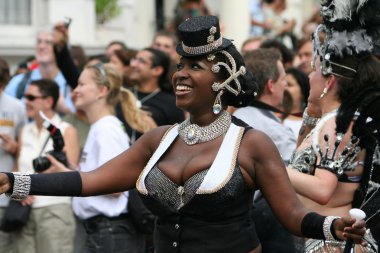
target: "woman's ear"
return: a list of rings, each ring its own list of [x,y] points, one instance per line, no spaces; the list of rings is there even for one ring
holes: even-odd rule
[[[327,78],[326,88],[330,89],[329,90],[333,88],[335,86],[336,82],[336,77],[333,75],[329,75]]]
[[[107,86],[102,86],[100,87],[99,88],[99,95],[97,96],[97,100],[99,100],[99,99],[107,97],[107,96],[109,89]]]

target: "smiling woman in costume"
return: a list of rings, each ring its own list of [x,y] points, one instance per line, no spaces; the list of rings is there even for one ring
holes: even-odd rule
[[[212,16],[191,18],[179,26],[180,42],[177,47],[177,51],[181,56],[177,71],[173,77],[173,87],[176,95],[178,107],[189,112],[190,118],[178,125],[159,127],[143,135],[126,151],[96,170],[86,173],[70,172],[36,176],[5,174],[0,174],[0,192],[8,192],[13,198],[22,198],[29,194],[53,194],[86,196],[124,191],[136,186],[145,204],[158,218],[155,231],[154,242],[156,253],[185,252],[214,252],[257,253],[262,251],[249,214],[254,190],[260,189],[270,204],[274,212],[283,225],[295,234],[318,239],[333,237],[339,239],[351,238],[360,244],[364,231],[364,222],[354,225],[354,219],[346,218],[333,219],[319,215],[303,207],[299,201],[289,181],[281,158],[274,145],[266,135],[249,127],[229,114],[225,109],[229,105],[244,106],[254,98],[256,86],[252,74],[246,70],[241,56],[230,40],[221,37],[218,18]],[[51,158],[54,166],[63,166],[58,163]]]

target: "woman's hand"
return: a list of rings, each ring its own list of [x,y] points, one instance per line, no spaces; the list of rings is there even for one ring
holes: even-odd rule
[[[361,244],[365,247],[366,243],[363,239],[363,237],[366,231],[365,225],[365,221],[361,220],[357,222],[355,218],[344,217],[336,220],[335,219],[334,225],[335,233],[337,237],[343,240],[345,240],[349,239],[353,240],[355,244]]]
[[[48,154],[46,156],[49,160],[51,162],[51,166],[46,170],[42,172],[45,173],[52,173],[63,172],[67,172],[72,171],[72,170],[68,168],[52,156]]]
[[[0,194],[7,192],[11,189],[11,184],[7,175],[3,173],[0,173]]]
[[[54,47],[59,51],[64,47],[67,45],[69,37],[68,36],[68,27],[61,21],[62,22],[57,22],[54,26],[54,31],[53,35]]]
[[[0,134],[0,138],[3,142],[2,145],[2,149],[7,152],[11,154],[11,155],[15,155],[16,154],[18,149],[18,145],[16,141],[8,134]]]
[[[24,199],[19,202],[24,206],[31,206],[35,201],[35,197],[30,195],[28,196]]]

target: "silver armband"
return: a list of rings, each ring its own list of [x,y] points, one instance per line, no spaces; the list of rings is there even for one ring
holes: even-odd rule
[[[325,237],[325,241],[329,242],[333,242],[338,240],[332,235],[331,231],[331,227],[334,221],[335,220],[340,218],[342,217],[336,216],[328,216],[324,219],[323,228],[323,232]]]
[[[30,175],[26,174],[22,174],[14,173],[14,177],[13,190],[12,194],[5,194],[12,199],[17,200],[22,200],[26,198],[29,194],[31,185],[31,179]]]
[[[307,108],[306,107],[303,113],[303,122],[302,124],[306,126],[313,127],[315,127],[320,119],[321,118],[317,118],[309,116],[307,112]]]

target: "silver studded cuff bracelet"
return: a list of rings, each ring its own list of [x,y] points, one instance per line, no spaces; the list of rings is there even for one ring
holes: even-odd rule
[[[334,228],[332,226],[335,220],[340,218],[342,217],[336,216],[327,216],[324,220],[323,227],[323,231],[325,238],[326,241],[333,242],[338,240],[339,241],[341,240],[335,235],[335,231],[333,235]]]
[[[315,127],[320,119],[321,118],[317,118],[309,116],[307,112],[307,108],[306,107],[303,113],[303,125],[311,127]]]
[[[13,185],[13,189],[12,193],[6,193],[6,195],[12,199],[17,200],[22,200],[26,198],[29,194],[31,186],[31,179],[30,175],[26,174],[23,174],[13,173],[14,179]]]

